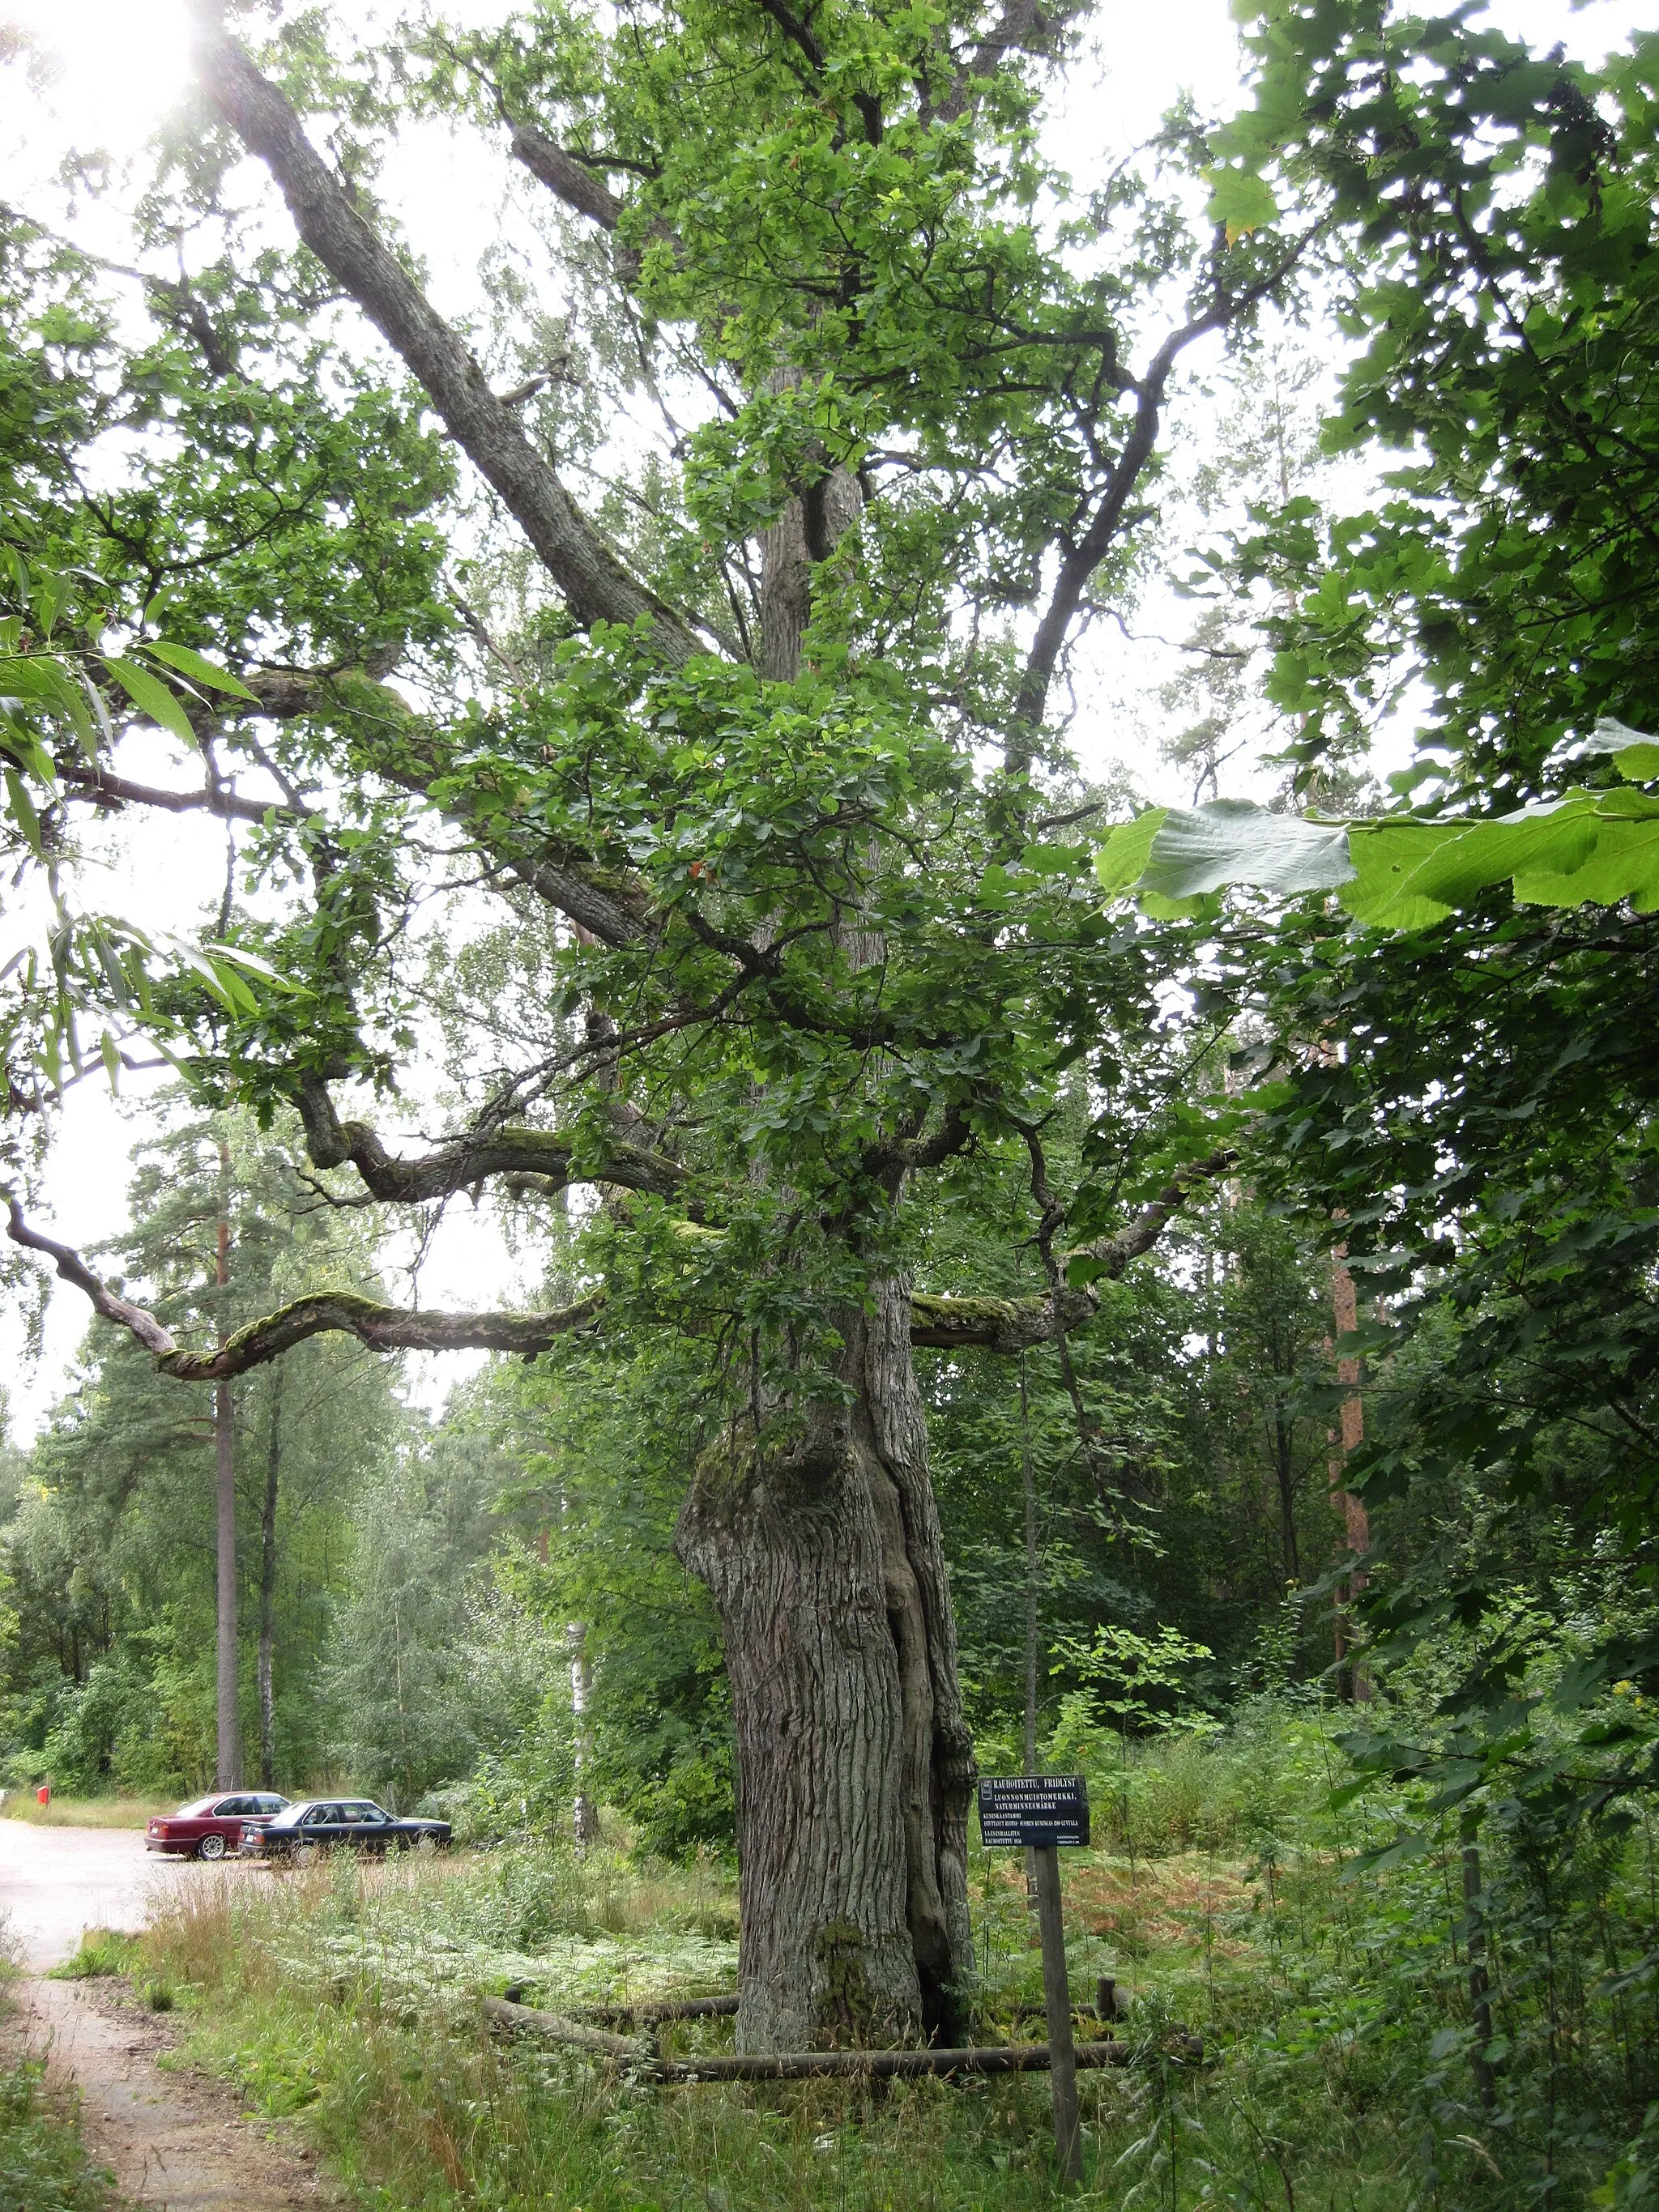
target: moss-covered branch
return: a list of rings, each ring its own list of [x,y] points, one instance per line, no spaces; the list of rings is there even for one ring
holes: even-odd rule
[[[1086,1261],[1092,1280],[1080,1287],[1064,1283],[1040,1294],[1013,1297],[916,1294],[912,1298],[911,1341],[914,1345],[949,1351],[978,1349],[1015,1354],[1088,1324],[1098,1307],[1094,1281],[1121,1277],[1133,1260],[1150,1250],[1197,1186],[1226,1172],[1236,1156],[1221,1151],[1206,1159],[1190,1164],[1118,1232],[1065,1255],[1064,1265]]]
[[[375,1352],[482,1349],[531,1357],[596,1317],[605,1302],[601,1290],[567,1308],[526,1313],[451,1313],[401,1310],[348,1291],[328,1291],[300,1298],[242,1328],[211,1352],[183,1350],[157,1317],[110,1290],[75,1250],[29,1227],[15,1197],[10,1201],[9,1234],[13,1242],[52,1259],[59,1277],[83,1291],[100,1316],[129,1331],[153,1356],[159,1369],[183,1382],[223,1381],[270,1362],[312,1335],[348,1333]]]

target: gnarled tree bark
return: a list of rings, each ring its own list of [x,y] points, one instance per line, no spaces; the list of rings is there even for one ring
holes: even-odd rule
[[[681,1511],[675,1550],[709,1589],[722,1619],[738,1735],[739,1844],[743,1869],[738,2041],[745,2051],[956,2038],[963,2028],[971,1963],[965,1876],[968,1805],[975,1767],[957,1679],[954,1632],[938,1517],[927,1471],[925,1424],[909,1355],[908,1286],[890,1280],[875,1285],[872,1313],[843,1315],[842,1375],[851,1404],[820,1416],[795,1449],[774,1452],[744,1443],[707,1456]]]

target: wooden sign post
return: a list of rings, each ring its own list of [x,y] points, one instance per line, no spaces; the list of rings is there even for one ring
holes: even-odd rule
[[[1081,2181],[1082,2164],[1071,1999],[1066,1956],[1057,1847],[1086,1845],[1090,1839],[1088,1794],[1083,1777],[986,1778],[978,1784],[981,1841],[988,1846],[1029,1847],[1033,1852],[1039,1915],[1057,2160],[1061,2178],[1069,2185]]]

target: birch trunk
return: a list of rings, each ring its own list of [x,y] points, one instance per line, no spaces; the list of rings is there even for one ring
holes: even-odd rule
[[[586,1623],[574,1620],[566,1625],[566,1640],[570,1656],[570,1677],[574,1744],[575,1790],[573,1806],[573,1834],[578,1846],[584,1846],[598,1839],[598,1808],[589,1788],[592,1768],[592,1731],[590,1709],[593,1674],[586,1648]]]

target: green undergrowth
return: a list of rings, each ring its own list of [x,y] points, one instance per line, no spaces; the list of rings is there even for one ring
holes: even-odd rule
[[[132,1935],[104,1928],[92,1928],[83,1931],[79,1948],[69,1960],[49,1971],[48,1979],[64,1980],[106,1978],[131,1973],[143,1963],[142,1940]]]
[[[45,2089],[43,2062],[29,2059],[0,2064],[0,2212],[115,2212],[108,2175],[92,2164],[81,2141],[72,2109]]]
[[[21,2047],[12,2016],[14,2011],[15,1951],[0,1914],[0,2212],[118,2212],[108,2174],[93,2163],[82,2141],[74,2102],[46,2084],[45,2058],[36,2051]]]
[[[1548,1900],[1554,1982],[1538,1975],[1540,1899],[1494,1823],[1486,1864],[1492,1917],[1493,2097],[1483,2103],[1473,2061],[1457,1838],[1375,1868],[1362,1856],[1387,1844],[1399,1802],[1332,1811],[1333,1753],[1318,1713],[1262,1710],[1224,1735],[1140,1745],[1121,1761],[1115,1812],[1103,1771],[1093,1783],[1105,1844],[1065,1860],[1073,1995],[1081,2002],[1109,1973],[1129,2007],[1117,2030],[1134,2063],[1083,2075],[1087,2204],[1176,2212],[1210,2205],[1323,2212],[1468,2212],[1651,2204],[1644,2109],[1658,2094],[1654,1987],[1631,1965],[1655,1946],[1650,1858],[1642,1833],[1557,1869]],[[1047,2081],[1037,2075],[895,2085],[881,2094],[842,2083],[656,2087],[530,2043],[501,2044],[482,2031],[477,1995],[517,1983],[545,2006],[730,1989],[735,1974],[732,1887],[717,1863],[680,1869],[531,1845],[445,1863],[333,1866],[258,1882],[207,1877],[170,1902],[143,1942],[144,1964],[191,2011],[190,2058],[233,2078],[254,2110],[302,2117],[362,2205],[389,2212],[1012,2212],[1054,2202]],[[975,1852],[969,1873],[981,2037],[1039,2036],[1040,1963],[1018,1855]],[[729,2021],[675,2031],[683,2051],[729,2045]]]

